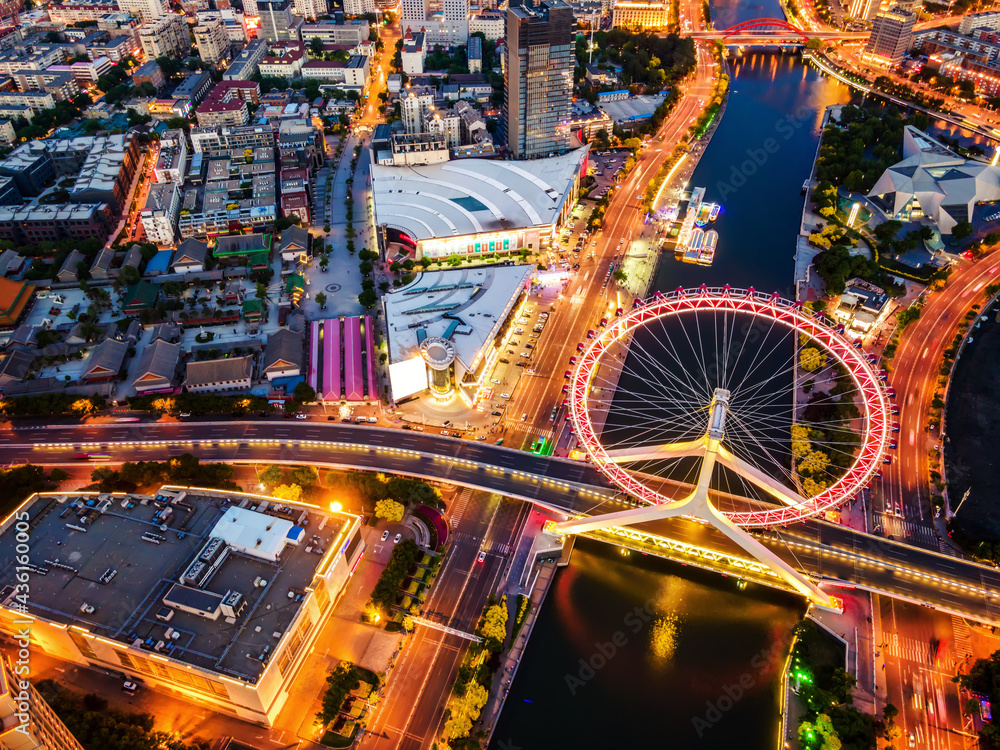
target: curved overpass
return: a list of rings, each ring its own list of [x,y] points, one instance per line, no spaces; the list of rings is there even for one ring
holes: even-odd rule
[[[591,514],[623,509],[624,503],[589,464],[541,456],[489,444],[401,430],[333,423],[267,420],[257,421],[104,424],[22,428],[0,432],[0,463],[28,462],[50,465],[73,463],[77,453],[106,452],[113,462],[159,460],[190,451],[205,460],[248,464],[293,463],[388,472],[443,481],[502,494],[538,504],[563,514]],[[993,624],[1000,624],[1000,572],[992,568],[818,521],[810,521],[786,530],[774,530],[760,539],[799,570],[820,581],[830,580]],[[698,522],[676,519],[643,526],[641,531],[654,535],[644,540],[620,540],[621,544],[704,567],[727,570],[703,555],[700,560],[664,550],[664,540],[728,556],[741,554],[720,534]]]

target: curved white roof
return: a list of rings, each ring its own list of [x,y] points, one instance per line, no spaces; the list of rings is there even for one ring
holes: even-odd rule
[[[588,150],[581,148],[560,156],[528,161],[459,160],[421,166],[372,165],[372,180],[376,223],[403,231],[417,241],[477,234],[487,232],[545,226],[555,223]]]

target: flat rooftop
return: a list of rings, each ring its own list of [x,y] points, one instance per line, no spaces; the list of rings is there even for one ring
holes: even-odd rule
[[[479,234],[489,232],[547,226],[555,223],[587,153],[586,147],[559,156],[529,161],[452,161],[422,166],[397,166],[373,165],[371,171],[376,223],[403,231],[417,241]]]
[[[159,653],[193,665],[255,683],[268,663],[259,658],[267,646],[271,655],[298,612],[297,593],[303,593],[337,535],[351,519],[321,511],[224,491],[186,491],[178,503],[170,503],[181,491],[163,489],[158,496],[82,493],[38,495],[25,509],[31,517],[31,564],[39,569],[31,573],[31,593],[28,611],[38,618],[78,626],[125,645],[149,649],[162,640],[171,644]],[[298,545],[285,545],[276,561],[231,548],[216,572],[199,585],[188,583],[189,587],[224,596],[230,591],[241,593],[246,604],[233,625],[222,615],[215,621],[175,608],[169,623],[155,617],[165,606],[163,598],[196,560],[218,523],[233,506],[254,510],[303,528]],[[15,533],[12,526],[0,538],[0,597],[6,598],[16,579]],[[171,627],[181,636],[169,641],[164,634]],[[91,614],[80,610],[84,603],[95,609]],[[206,597],[194,590],[191,601]],[[168,520],[160,515],[172,507]],[[108,571],[117,571],[108,581]]]
[[[402,362],[419,356],[421,343],[425,338],[440,337],[448,339],[455,347],[455,356],[471,370],[478,354],[497,334],[532,274],[534,267],[530,265],[494,265],[425,272],[418,274],[413,282],[384,296],[390,363]]]

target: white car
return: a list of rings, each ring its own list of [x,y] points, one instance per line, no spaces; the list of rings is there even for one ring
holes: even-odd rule
[[[500,385],[501,383],[502,382],[498,379],[492,378],[490,382],[496,385]]]
[[[381,541],[383,541],[383,542],[387,540],[389,536],[389,531],[385,530],[382,535],[381,537]]]
[[[308,418],[306,414],[302,413],[297,413],[296,415],[296,419],[303,420],[307,419]]]
[[[393,543],[397,544],[401,541],[402,537],[401,533],[397,533],[394,538]]]

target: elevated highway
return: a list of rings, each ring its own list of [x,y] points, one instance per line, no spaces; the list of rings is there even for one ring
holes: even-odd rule
[[[161,460],[190,451],[204,460],[248,464],[286,463],[388,472],[456,484],[522,499],[572,517],[621,510],[629,505],[589,464],[535,455],[490,444],[399,430],[331,423],[271,420],[163,423],[155,422],[41,427],[0,431],[0,462],[6,464],[28,462],[44,465],[77,464],[77,456],[86,453],[108,454],[111,462]],[[994,625],[1000,625],[1000,570],[819,521],[812,521],[789,528],[764,533],[759,539],[797,569],[821,583],[863,589]],[[604,534],[607,541],[772,586],[783,586],[710,527],[685,519],[671,519]]]

